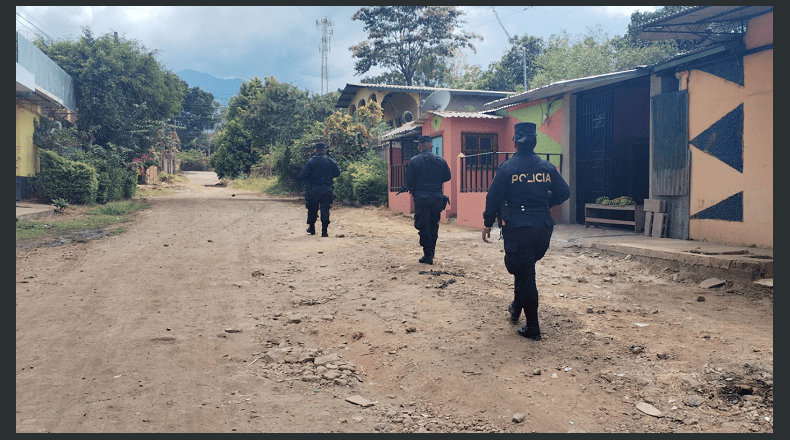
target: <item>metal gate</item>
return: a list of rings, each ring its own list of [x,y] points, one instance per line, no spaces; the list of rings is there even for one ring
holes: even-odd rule
[[[613,102],[613,89],[601,92],[580,95],[577,101],[577,139],[576,154],[577,182],[576,219],[577,223],[584,223],[584,203],[594,203],[597,198],[612,194],[611,182],[612,162]]]

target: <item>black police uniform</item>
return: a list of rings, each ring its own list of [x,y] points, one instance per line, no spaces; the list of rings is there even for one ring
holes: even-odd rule
[[[311,234],[315,234],[315,223],[318,217],[318,211],[320,210],[323,237],[328,237],[327,229],[330,222],[330,215],[329,211],[333,200],[333,179],[339,176],[340,170],[336,162],[325,154],[319,153],[310,159],[299,174],[298,179],[306,183],[307,189],[305,194],[306,202],[306,207],[308,211],[307,221],[308,227],[307,232]]]
[[[442,192],[442,184],[451,179],[451,172],[444,158],[434,154],[430,150],[426,149],[409,160],[405,173],[405,179],[408,190],[413,195],[415,208],[414,217],[414,226],[419,232],[419,243],[423,248],[424,256],[419,260],[423,263],[432,264],[433,258],[438,237],[440,214],[445,207],[449,200]],[[430,136],[420,136],[419,142],[430,142]]]
[[[548,208],[560,204],[570,197],[570,189],[555,166],[549,162],[540,158],[531,150],[518,150],[515,155],[500,165],[496,173],[486,198],[486,207],[483,215],[485,227],[491,228],[501,208],[503,201],[507,201],[510,214],[502,213],[504,224],[502,230],[504,238],[505,264],[509,273],[514,275],[514,299],[509,308],[512,321],[517,322],[523,307],[526,317],[526,326],[519,328],[519,334],[531,339],[540,340],[540,334],[537,312],[538,308],[538,294],[535,278],[535,263],[543,257],[548,249],[554,224]]]

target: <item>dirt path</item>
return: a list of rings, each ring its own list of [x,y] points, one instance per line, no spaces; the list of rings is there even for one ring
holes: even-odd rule
[[[773,432],[773,297],[729,288],[704,289],[689,275],[583,249],[553,247],[538,266],[543,342],[529,341],[517,335],[504,310],[511,298],[512,280],[503,266],[502,241],[485,244],[476,229],[441,224],[435,266],[420,265],[416,231],[410,218],[377,208],[333,207],[329,239],[306,235],[304,204],[217,186],[213,173],[188,172],[191,182],[177,186],[173,195],[148,198],[153,208],[142,212],[123,234],[59,246],[16,250],[16,432]],[[661,412],[660,416],[647,415],[645,403]],[[357,394],[363,406],[346,400]]]

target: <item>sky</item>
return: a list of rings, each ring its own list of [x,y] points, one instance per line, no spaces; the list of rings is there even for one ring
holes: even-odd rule
[[[301,89],[322,93],[321,52],[322,27],[316,24],[324,18],[331,22],[327,62],[328,82],[323,88],[329,91],[343,89],[347,83],[360,83],[363,77],[382,73],[377,68],[359,76],[355,74],[353,57],[349,48],[367,38],[362,22],[351,18],[360,6],[260,6],[256,7],[208,6],[16,6],[16,29],[26,38],[33,38],[36,33],[43,33],[55,40],[76,40],[83,34],[82,27],[89,26],[94,36],[115,32],[124,38],[137,40],[149,50],[158,49],[157,59],[165,68],[174,72],[189,69],[209,74],[219,78],[240,78],[246,80],[274,76],[280,83],[289,83]],[[467,48],[464,52],[467,63],[486,69],[491,62],[498,61],[508,49],[507,34],[522,36],[526,34],[546,39],[565,30],[573,37],[583,34],[598,26],[610,37],[625,35],[633,11],[649,12],[660,8],[652,6],[460,6],[465,13],[462,28],[483,36],[483,41],[475,40],[476,54]]]

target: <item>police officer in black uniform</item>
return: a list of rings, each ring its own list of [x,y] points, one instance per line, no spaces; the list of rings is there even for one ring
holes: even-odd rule
[[[440,215],[450,199],[442,193],[442,184],[451,179],[451,173],[445,159],[432,153],[432,142],[430,136],[423,135],[418,138],[419,147],[419,153],[410,159],[406,167],[405,176],[406,185],[414,200],[415,211],[414,216],[414,226],[419,232],[420,244],[423,248],[424,255],[419,259],[419,263],[432,264],[438,235]]]
[[[504,238],[505,264],[508,272],[514,276],[514,301],[508,306],[511,322],[517,324],[523,308],[527,324],[518,328],[518,334],[533,340],[541,340],[541,335],[538,320],[538,291],[536,285],[535,263],[544,256],[548,249],[554,225],[549,209],[564,202],[570,195],[569,187],[555,166],[537,156],[533,151],[536,144],[536,124],[523,122],[516,124],[514,139],[517,151],[512,157],[500,165],[487,194],[482,237],[484,241],[489,242],[491,228],[498,214],[504,223],[502,230]]]
[[[318,142],[314,146],[316,155],[309,159],[297,178],[306,184],[306,207],[308,211],[307,220],[308,227],[307,231],[310,235],[315,235],[315,223],[320,209],[322,228],[322,237],[328,237],[327,229],[330,222],[330,210],[333,199],[333,179],[339,176],[340,170],[336,162],[330,157],[326,155],[326,144]]]

